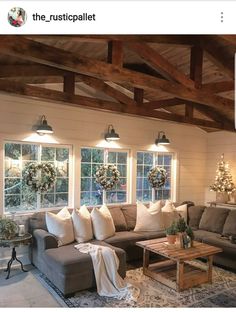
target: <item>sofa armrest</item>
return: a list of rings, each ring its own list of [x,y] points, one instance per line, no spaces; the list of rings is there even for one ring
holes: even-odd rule
[[[42,251],[48,249],[54,248],[58,248],[58,243],[56,237],[48,232],[42,229],[37,229],[33,231],[33,235],[35,239],[37,248],[41,250]]]

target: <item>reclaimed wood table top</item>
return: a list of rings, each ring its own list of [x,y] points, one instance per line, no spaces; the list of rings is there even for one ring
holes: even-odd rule
[[[222,252],[222,249],[217,247],[195,241],[193,243],[193,247],[185,249],[181,248],[177,245],[171,245],[167,243],[167,239],[165,238],[161,238],[157,239],[153,239],[144,241],[137,242],[136,245],[152,252],[157,253],[163,256],[172,260],[179,261],[185,261],[192,260],[199,257],[204,257],[218,253]]]

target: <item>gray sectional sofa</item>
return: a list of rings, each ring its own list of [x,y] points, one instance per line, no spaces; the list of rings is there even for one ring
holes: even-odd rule
[[[29,227],[33,235],[32,262],[40,271],[44,273],[51,282],[65,295],[73,293],[80,290],[91,288],[96,286],[92,262],[89,255],[80,253],[77,249],[74,248],[75,243],[60,247],[57,247],[57,243],[56,238],[47,231],[44,212],[40,212],[34,214],[29,221]],[[211,244],[222,248],[224,252],[214,257],[214,262],[232,269],[236,269],[236,245],[225,239],[221,238],[222,234],[229,235],[234,231],[236,235],[236,211],[232,211],[224,208],[207,208],[204,206],[192,206],[188,204],[188,223],[194,230],[196,240]],[[164,231],[150,232],[133,232],[136,221],[136,205],[124,205],[109,208],[113,218],[116,230],[115,235],[103,241],[92,240],[91,243],[109,246],[114,249],[120,261],[119,272],[122,277],[125,277],[126,271],[126,261],[141,259],[143,250],[134,244],[138,241],[162,237],[166,236]]]

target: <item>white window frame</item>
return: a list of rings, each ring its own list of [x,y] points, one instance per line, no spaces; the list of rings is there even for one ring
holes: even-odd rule
[[[127,186],[126,191],[126,202],[114,203],[106,203],[107,206],[114,206],[123,205],[131,203],[131,164],[130,149],[125,149],[123,148],[121,149],[105,147],[87,146],[81,146],[80,149],[80,171],[79,192],[80,195],[79,196],[80,206],[81,204],[81,163],[82,165],[81,150],[84,149],[100,149],[104,151],[104,160],[106,157],[106,151],[109,152],[126,152],[127,154],[127,173],[126,182]],[[91,205],[93,206],[88,205],[88,207],[98,207],[101,205]],[[106,191],[103,191],[103,202],[104,200],[104,195]],[[104,162],[105,165],[108,162]]]
[[[73,203],[73,161],[72,163],[73,155],[73,145],[71,144],[64,144],[48,143],[34,142],[30,142],[18,140],[4,140],[3,143],[3,168],[2,177],[3,185],[2,194],[2,198],[3,214],[5,215],[9,215],[13,214],[20,215],[32,214],[36,212],[57,210],[63,207],[59,207],[38,208],[38,204],[37,203],[37,208],[33,210],[21,210],[14,213],[5,211],[5,157],[5,144],[9,143],[12,144],[18,144],[25,145],[23,144],[32,145],[38,145],[40,149],[40,155],[41,153],[42,147],[66,148],[70,149],[69,150],[69,162],[68,183],[68,206],[65,207],[72,207]],[[21,170],[22,172],[22,167]]]
[[[170,200],[174,202],[176,201],[177,193],[177,155],[175,152],[169,151],[159,151],[141,150],[136,150],[136,154],[135,173],[135,198],[137,201],[137,165],[138,167],[137,154],[139,152],[148,153],[152,153],[154,157],[153,158],[153,162],[152,166],[153,168],[156,164],[155,163],[155,158],[159,155],[157,154],[166,155],[170,155],[172,156],[171,167],[171,193]],[[152,201],[154,201],[154,190],[152,187]],[[142,203],[147,203],[148,201],[144,202]]]

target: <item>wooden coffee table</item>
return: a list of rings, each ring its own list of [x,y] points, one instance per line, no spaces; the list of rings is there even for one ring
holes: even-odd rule
[[[166,238],[161,238],[159,239],[155,239],[137,242],[136,245],[143,248],[143,274],[144,274],[178,291],[181,291],[200,284],[208,282],[208,283],[212,283],[212,275],[213,255],[222,252],[221,248],[216,247],[206,244],[194,241],[193,243],[193,247],[187,249],[183,249],[176,245],[168,245]],[[203,269],[195,263],[188,262],[201,257],[206,257],[207,259],[206,267]],[[160,255],[162,259],[154,264],[150,264],[150,252]]]

